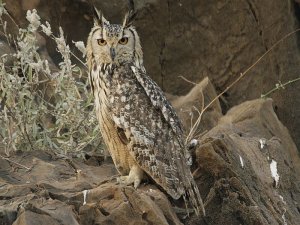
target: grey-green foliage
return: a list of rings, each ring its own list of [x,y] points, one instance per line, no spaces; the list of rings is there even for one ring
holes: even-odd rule
[[[42,24],[36,10],[27,11],[26,17],[29,22],[27,29],[19,29],[18,36],[13,39],[6,32],[6,22],[1,18],[2,31],[10,43],[15,45],[16,52],[11,54],[2,55],[0,61],[0,139],[8,155],[13,150],[54,150],[65,154],[69,152],[75,152],[80,153],[84,148],[95,149],[101,144],[100,136],[95,115],[92,109],[92,96],[87,88],[88,84],[87,79],[80,75],[84,74],[79,67],[71,64],[71,57],[72,53],[65,41],[63,32],[61,28],[58,36],[53,35],[49,23]],[[37,32],[42,32],[51,38],[57,44],[57,51],[62,55],[62,62],[60,62],[58,68],[53,72],[49,67],[49,62],[39,54],[38,49],[36,36]],[[0,4],[0,16],[7,14],[3,4]],[[7,60],[13,58],[13,65],[8,65]],[[76,45],[82,48],[82,42],[77,42]]]

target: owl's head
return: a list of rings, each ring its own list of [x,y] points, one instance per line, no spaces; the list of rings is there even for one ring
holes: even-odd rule
[[[99,65],[104,64],[113,64],[118,65],[124,63],[133,63],[140,67],[143,65],[143,55],[140,43],[139,37],[135,29],[132,25],[132,13],[127,14],[124,19],[123,24],[112,24],[107,20],[104,17],[102,13],[95,9],[96,15],[94,19],[94,26],[91,31],[88,38],[87,45],[87,55],[88,65],[90,69],[93,61]]]

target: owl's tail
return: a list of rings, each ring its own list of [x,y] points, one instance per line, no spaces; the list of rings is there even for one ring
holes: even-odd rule
[[[197,185],[193,178],[192,178],[189,183],[188,186],[190,187],[186,187],[186,192],[183,196],[185,202],[189,202],[191,203],[196,214],[196,215],[200,216],[202,210],[203,216],[207,215],[206,214],[203,202]],[[188,201],[186,201],[186,196],[188,197]],[[192,173],[191,176],[192,177]]]

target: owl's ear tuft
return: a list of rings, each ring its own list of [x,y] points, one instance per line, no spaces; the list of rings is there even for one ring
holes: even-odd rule
[[[123,28],[127,28],[127,27],[131,26],[136,16],[136,12],[132,10],[128,12],[125,16],[123,23]]]
[[[125,16],[123,23],[123,29],[128,27],[131,26],[136,16],[136,12],[134,2],[134,0],[128,0],[128,9],[129,9],[127,14]]]
[[[94,26],[103,26],[103,23],[108,23],[108,22],[104,17],[102,12],[95,7],[93,7],[94,21]]]

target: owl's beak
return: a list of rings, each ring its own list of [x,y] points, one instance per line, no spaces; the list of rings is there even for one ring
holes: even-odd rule
[[[111,47],[110,50],[110,55],[113,62],[114,60],[116,55],[115,50],[115,48]]]

